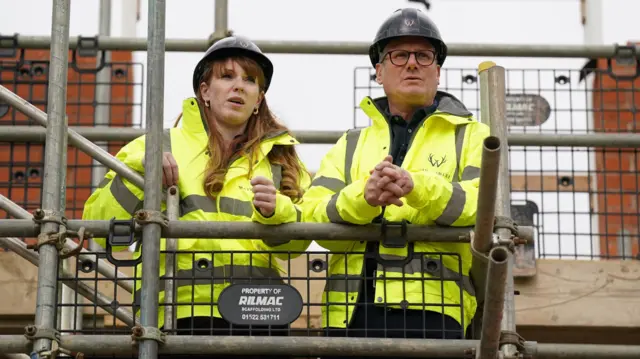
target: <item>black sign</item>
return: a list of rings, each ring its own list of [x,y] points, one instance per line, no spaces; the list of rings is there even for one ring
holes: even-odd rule
[[[551,110],[550,105],[546,99],[541,96],[532,94],[506,94],[506,117],[510,125],[519,126],[537,126],[542,124],[548,120]]]
[[[284,284],[234,284],[224,289],[218,298],[218,308],[224,319],[235,325],[286,325],[291,323],[299,317],[303,308],[303,301],[299,292],[292,286]]]

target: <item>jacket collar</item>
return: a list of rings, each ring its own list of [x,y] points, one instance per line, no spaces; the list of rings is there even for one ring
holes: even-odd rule
[[[441,115],[439,117],[455,125],[467,123],[473,115],[466,107],[463,103],[454,96],[444,91],[437,91],[435,98],[438,103],[437,110],[430,115],[433,116]],[[361,102],[360,106],[365,113],[372,121],[374,127],[381,126],[387,127],[387,123],[384,115],[386,107],[388,109],[388,101],[387,97],[381,97],[374,99],[367,95]]]
[[[208,126],[201,113],[195,97],[191,97],[184,100],[182,105],[183,113],[181,121],[183,130],[195,134],[208,134],[209,130]],[[262,140],[263,145],[266,143],[272,145],[296,145],[300,143],[286,131],[281,131],[275,133],[267,134]]]

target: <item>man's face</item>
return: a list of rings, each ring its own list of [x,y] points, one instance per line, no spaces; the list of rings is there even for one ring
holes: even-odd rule
[[[399,105],[413,107],[430,105],[436,95],[440,74],[440,69],[435,58],[436,53],[434,48],[427,40],[417,37],[407,37],[394,40],[388,43],[381,55],[381,62],[376,65],[376,81],[382,85],[389,100]]]

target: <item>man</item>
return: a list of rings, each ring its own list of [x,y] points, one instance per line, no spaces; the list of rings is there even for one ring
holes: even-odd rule
[[[489,127],[476,121],[462,103],[452,95],[437,90],[441,69],[448,51],[435,24],[419,10],[411,8],[396,11],[382,24],[368,53],[376,72],[376,81],[383,86],[386,96],[375,99],[365,97],[359,105],[373,122],[368,128],[347,131],[322,159],[321,166],[303,200],[305,221],[357,224],[406,222],[419,225],[472,226],[475,222],[482,148],[483,141],[489,134]],[[413,245],[371,242],[355,239],[351,241],[319,240],[319,244],[331,251],[327,282],[323,296],[322,320],[327,335],[332,336],[460,339],[464,337],[477,305],[469,275],[471,260],[469,244],[417,242]]]

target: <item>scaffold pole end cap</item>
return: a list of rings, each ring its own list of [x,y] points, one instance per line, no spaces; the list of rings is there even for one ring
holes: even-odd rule
[[[485,61],[481,63],[480,63],[478,67],[478,73],[489,69],[493,67],[497,66],[495,62],[491,61]]]

